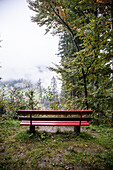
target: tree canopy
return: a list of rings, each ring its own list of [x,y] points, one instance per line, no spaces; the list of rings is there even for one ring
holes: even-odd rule
[[[112,93],[113,89],[112,88],[113,77],[112,79],[113,71],[111,65],[112,65],[113,51],[113,4],[111,0],[73,0],[39,0],[31,1],[33,0],[28,0],[29,5],[30,9],[37,13],[32,17],[32,21],[37,23],[40,26],[46,25],[46,33],[51,30],[53,34],[60,34],[59,53],[61,57],[61,65],[56,65],[56,68],[51,69],[61,74],[63,100],[66,104],[66,109],[87,109],[92,108],[97,113],[101,113],[105,116],[109,110],[111,114],[112,108],[112,104],[111,102],[113,98]]]

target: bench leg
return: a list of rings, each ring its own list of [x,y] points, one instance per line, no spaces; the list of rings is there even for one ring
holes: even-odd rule
[[[78,133],[76,134],[79,135],[80,131],[80,126],[74,126],[74,132]]]
[[[35,126],[30,126],[30,133],[35,133]]]

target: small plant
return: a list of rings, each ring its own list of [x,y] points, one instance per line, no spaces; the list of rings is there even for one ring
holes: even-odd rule
[[[9,117],[13,118],[17,118],[17,112],[20,108],[21,109],[25,108],[25,104],[24,95],[22,91],[19,89],[21,88],[13,87],[10,89],[9,90],[7,86],[4,86],[0,91],[1,96],[0,97],[0,106],[1,106],[0,108],[3,114],[4,113],[8,115],[9,115]]]
[[[49,87],[46,89],[44,89],[44,93],[46,97],[46,99],[47,99],[49,103],[49,107],[53,110],[60,110],[61,108],[60,101],[59,103],[58,95],[55,95],[52,90],[51,87],[47,86]]]
[[[28,134],[23,131],[24,132],[18,132],[15,137],[17,141],[24,141],[29,139],[29,134]]]
[[[39,103],[36,99],[35,96],[35,89],[33,89],[32,84],[28,89],[26,93],[26,95],[28,99],[26,104],[28,109],[33,110],[37,110],[35,109],[39,110],[40,110],[40,109],[39,105],[38,107]]]
[[[41,133],[38,133],[38,136],[39,140],[45,141],[44,140],[46,139],[47,135],[47,133],[45,132]]]

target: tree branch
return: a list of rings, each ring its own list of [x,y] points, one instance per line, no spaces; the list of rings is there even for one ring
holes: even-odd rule
[[[69,26],[61,17],[55,10],[51,4],[50,3],[50,7],[51,7],[53,11],[56,15],[61,21],[63,24],[64,25],[65,25],[67,29],[68,29],[71,34],[74,44],[75,44],[75,49],[76,47],[77,52],[79,52],[79,48],[77,43],[74,37],[75,36],[73,32]]]

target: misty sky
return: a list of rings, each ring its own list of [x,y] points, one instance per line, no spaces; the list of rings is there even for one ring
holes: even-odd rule
[[[0,68],[0,77],[2,77],[2,80],[17,79],[18,79],[22,78],[31,80],[36,82],[40,78],[41,78],[43,83],[47,85],[48,84],[49,86],[51,78],[53,77],[54,73],[47,70],[46,67],[51,66],[55,66],[51,63],[58,63],[60,59],[57,55],[54,54],[58,53],[58,36],[53,36],[50,34],[44,35],[45,31],[45,28],[43,27],[40,28],[36,23],[32,23],[31,21],[31,17],[33,13],[28,7],[28,5],[25,0],[0,0],[0,40],[4,40],[0,44],[2,46],[0,49],[0,64],[3,68]]]

